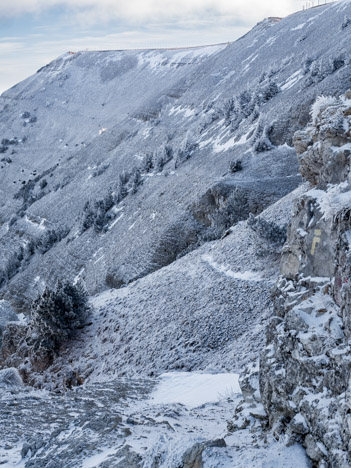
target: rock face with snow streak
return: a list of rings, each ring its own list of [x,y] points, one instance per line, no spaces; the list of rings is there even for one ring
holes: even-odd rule
[[[351,434],[351,348],[350,344],[351,330],[350,324],[351,308],[350,270],[351,260],[351,176],[350,172],[351,124],[351,92],[339,98],[321,98],[316,101],[312,112],[313,122],[306,130],[296,135],[295,142],[302,173],[314,187],[297,199],[288,233],[287,242],[283,249],[281,263],[281,274],[274,291],[275,312],[267,329],[267,344],[260,360],[259,387],[261,398],[270,426],[277,437],[285,432],[288,442],[298,441],[303,443],[309,456],[318,467],[346,468],[351,464],[350,442]]]

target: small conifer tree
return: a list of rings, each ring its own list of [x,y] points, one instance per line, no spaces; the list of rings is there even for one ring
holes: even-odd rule
[[[30,327],[32,345],[35,350],[42,350],[50,352],[57,351],[61,344],[71,338],[77,329],[83,322],[85,314],[88,308],[87,299],[87,295],[83,287],[79,284],[74,286],[67,281],[58,280],[55,290],[46,287],[43,293],[37,299],[33,301],[31,309],[32,313]]]

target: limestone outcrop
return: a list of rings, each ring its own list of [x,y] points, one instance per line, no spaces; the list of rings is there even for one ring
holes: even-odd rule
[[[316,467],[346,468],[351,466],[351,261],[351,91],[338,98],[319,97],[313,107],[311,126],[295,135],[295,145],[302,174],[311,184],[310,190],[296,200],[286,243],[283,248],[281,262],[281,275],[274,289],[275,309],[266,332],[266,347],[254,372],[251,368],[242,379],[245,401],[237,413],[231,429],[241,428],[251,423],[252,416],[264,420],[277,438],[284,437],[287,443],[301,442]]]

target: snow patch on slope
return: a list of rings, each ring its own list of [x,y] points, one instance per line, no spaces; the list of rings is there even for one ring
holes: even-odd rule
[[[209,264],[212,268],[228,277],[244,281],[253,281],[255,282],[264,281],[264,279],[260,273],[251,271],[237,272],[232,271],[230,268],[223,264],[220,264],[214,261],[211,255],[206,254],[202,256],[203,260]]]
[[[152,402],[155,404],[161,404],[180,403],[188,407],[193,408],[200,406],[206,403],[214,402],[218,401],[227,395],[234,393],[240,393],[239,379],[239,375],[230,373],[216,374],[209,374],[182,372],[163,373],[160,377],[161,381],[157,388],[151,395]]]

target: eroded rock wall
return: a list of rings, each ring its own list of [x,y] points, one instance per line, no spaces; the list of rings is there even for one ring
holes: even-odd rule
[[[351,466],[351,287],[351,185],[350,162],[351,138],[351,91],[338,98],[319,98],[312,108],[312,123],[305,131],[296,133],[295,143],[302,175],[310,182],[311,188],[296,201],[286,243],[283,249],[281,263],[281,275],[274,290],[275,304],[274,314],[267,329],[267,345],[261,356],[257,384],[251,389],[246,385],[245,403],[237,414],[233,429],[242,427],[255,417],[265,421],[277,438],[284,437],[288,443],[299,442],[303,444],[314,465],[320,467],[345,468]]]

